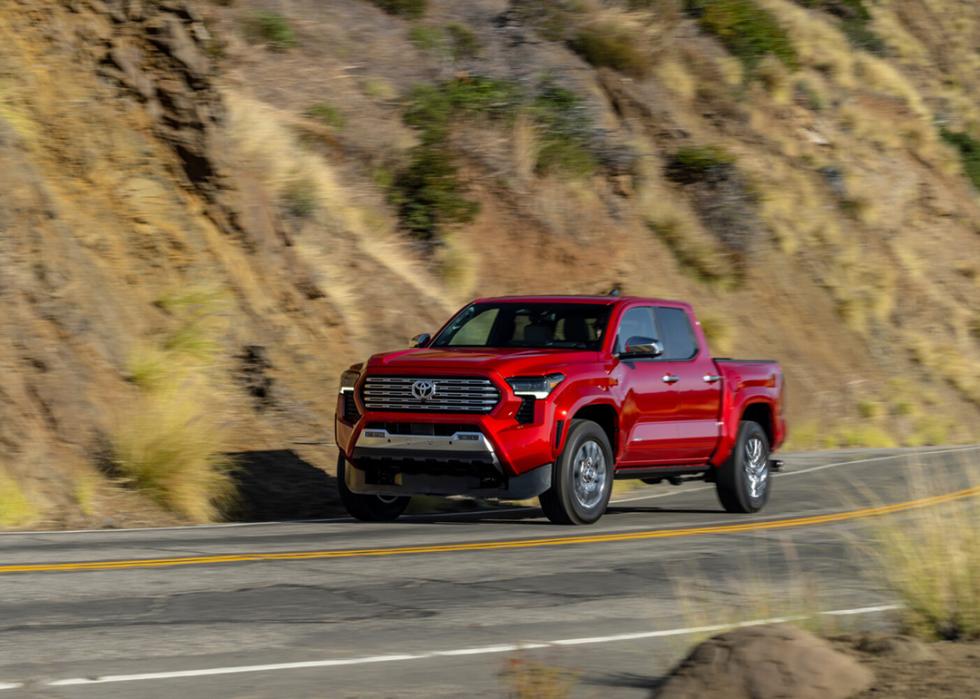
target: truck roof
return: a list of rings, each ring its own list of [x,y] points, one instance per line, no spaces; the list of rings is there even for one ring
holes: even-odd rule
[[[474,300],[473,303],[509,302],[516,303],[579,303],[602,304],[610,305],[629,302],[641,302],[655,304],[661,304],[688,307],[687,303],[675,300],[632,296],[590,295],[569,295],[523,295],[488,297],[482,297]]]

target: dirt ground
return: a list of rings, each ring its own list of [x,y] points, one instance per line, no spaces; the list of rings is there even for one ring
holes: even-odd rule
[[[885,697],[892,699],[928,699],[941,697],[945,699],[974,699],[980,696],[980,642],[940,642],[927,644],[900,637],[866,637],[834,639],[839,648],[855,656],[875,673],[876,680],[872,688],[858,695],[855,699],[867,699]]]

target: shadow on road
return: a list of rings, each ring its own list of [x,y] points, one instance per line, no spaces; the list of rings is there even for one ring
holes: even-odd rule
[[[665,678],[657,676],[649,676],[632,673],[614,673],[592,676],[583,678],[583,683],[596,686],[605,687],[620,687],[625,688],[648,689],[652,691],[660,687],[664,683]]]
[[[236,465],[232,473],[238,492],[236,501],[228,515],[230,521],[304,520],[346,515],[337,495],[336,479],[303,459],[291,450],[242,451],[229,455]]]
[[[606,511],[605,516],[610,516],[626,514],[710,514],[716,515],[725,513],[721,508],[680,508],[632,506],[610,506]]]
[[[485,510],[469,512],[447,513],[421,513],[398,520],[407,524],[432,524],[459,525],[476,523],[558,526],[544,519],[540,509],[532,507],[515,511],[504,511]],[[720,508],[703,508],[705,509],[631,506],[610,506],[604,516],[612,516],[630,514],[705,514],[714,515],[725,514]]]

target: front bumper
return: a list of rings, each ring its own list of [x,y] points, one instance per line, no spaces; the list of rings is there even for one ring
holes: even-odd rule
[[[459,430],[447,436],[405,434],[394,434],[383,428],[367,428],[362,431],[351,456],[355,464],[365,460],[432,461],[475,463],[482,463],[497,467],[498,471],[500,465],[493,447],[488,439],[480,431],[467,431]]]
[[[488,498],[523,499],[535,497],[551,486],[551,464],[540,466],[520,475],[505,474],[490,439],[478,430],[457,430],[447,435],[400,434],[376,427],[362,429],[351,454],[350,465],[345,471],[347,487],[354,493],[384,495],[465,495]]]
[[[519,476],[492,478],[475,469],[461,469],[439,473],[429,469],[416,470],[402,463],[396,468],[378,466],[362,461],[360,466],[349,463],[345,469],[345,479],[348,489],[355,493],[369,495],[396,496],[430,495],[437,496],[464,495],[472,497],[522,500],[536,497],[551,487],[552,464],[545,464]]]

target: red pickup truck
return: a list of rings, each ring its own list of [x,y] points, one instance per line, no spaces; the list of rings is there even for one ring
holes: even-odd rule
[[[411,349],[378,354],[342,373],[335,427],[339,450],[338,485],[341,498],[352,517],[372,521],[391,520],[401,515],[412,495],[465,495],[487,498],[522,499],[538,497],[544,513],[555,523],[593,523],[605,512],[614,479],[635,478],[653,482],[698,478],[715,482],[721,504],[729,512],[756,512],[769,499],[771,471],[779,466],[770,455],[784,440],[783,379],[777,362],[711,358],[701,327],[688,304],[666,300],[609,296],[524,296],[478,299],[459,311],[436,335],[417,335]]]

